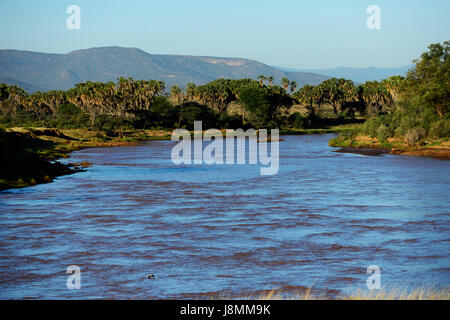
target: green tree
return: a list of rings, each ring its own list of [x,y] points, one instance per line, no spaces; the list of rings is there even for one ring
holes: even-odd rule
[[[289,88],[290,82],[288,78],[285,77],[281,79],[281,84],[285,91],[286,90]]]
[[[259,75],[257,78],[261,86],[262,86],[264,85],[264,81],[268,80],[267,79],[264,75]]]
[[[252,125],[260,128],[267,126],[270,120],[270,107],[266,92],[263,87],[253,85],[249,85],[241,90],[240,97],[240,102],[243,106],[250,114],[249,119]]]
[[[297,88],[297,84],[298,85],[296,81],[291,81],[290,84],[290,89],[291,93],[294,93]]]
[[[0,101],[0,105],[3,115],[10,114],[14,119],[20,106],[22,106],[27,103],[29,96],[23,89],[15,85],[9,86],[5,84],[2,84],[0,92],[1,99]]]
[[[321,93],[321,99],[325,102],[330,104],[333,108],[335,115],[337,115],[343,103],[354,98],[356,93],[356,90],[352,81],[341,78],[341,79],[334,78],[323,81],[319,86]]]
[[[183,99],[183,93],[181,89],[177,86],[175,85],[171,87],[170,92],[171,96],[177,103],[181,103]]]
[[[196,85],[193,83],[188,83],[186,87],[186,95],[188,99],[188,100],[193,101],[195,99],[196,91]]]
[[[365,104],[365,112],[370,116],[388,112],[389,110],[389,106],[393,105],[393,100],[385,83],[376,81],[367,81],[367,82],[357,87],[357,91],[358,99]]]
[[[442,44],[436,43],[429,46],[429,50],[421,55],[421,59],[415,60],[415,68],[409,71],[405,79],[403,101],[418,105],[425,105],[434,108],[435,112],[441,117],[448,114],[450,106],[450,64],[449,53],[450,41],[447,41]]]

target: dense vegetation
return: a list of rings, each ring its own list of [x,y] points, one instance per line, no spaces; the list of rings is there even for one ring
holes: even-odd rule
[[[431,44],[428,51],[422,54],[421,58],[415,61],[415,67],[408,72],[405,79],[399,78],[391,79],[398,83],[387,83],[386,90],[389,90],[396,103],[392,104],[390,108],[384,109],[375,108],[379,115],[369,117],[361,129],[338,137],[332,144],[342,144],[350,139],[350,145],[358,134],[364,134],[376,139],[380,142],[389,147],[388,138],[401,139],[410,147],[423,145],[426,140],[441,139],[448,139],[450,132],[450,66],[449,51],[450,41],[440,44]],[[367,82],[362,90],[370,89]]]
[[[174,85],[167,92],[164,82],[153,80],[148,81],[121,78],[115,83],[87,82],[78,84],[72,89],[65,91],[57,90],[27,94],[22,88],[0,84],[0,124],[6,127],[16,126],[35,127],[78,128],[107,131],[112,134],[122,135],[124,128],[135,129],[192,127],[193,120],[204,120],[204,127],[233,128],[239,127],[272,128],[312,128],[352,121],[357,116],[371,115],[386,112],[393,105],[399,80],[398,76],[382,82],[370,82],[357,86],[349,80],[335,78],[327,80],[316,86],[307,85],[297,90],[297,82],[283,78],[280,85],[275,85],[272,77],[259,76],[258,80],[246,79],[218,79],[200,86],[189,83],[184,90]]]

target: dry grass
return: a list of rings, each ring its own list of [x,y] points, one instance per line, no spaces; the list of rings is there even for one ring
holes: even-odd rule
[[[340,300],[450,300],[450,288],[439,289],[422,287],[413,289],[395,287],[390,289],[386,288],[383,288],[379,290],[356,290],[355,293],[349,296],[345,295],[332,296],[313,294],[312,292],[312,288],[302,291],[294,292],[284,292],[278,289],[261,291],[258,293],[242,295],[213,297],[213,299],[223,299],[230,300],[234,299],[253,300],[325,300],[329,299]]]
[[[337,296],[337,291],[333,290],[326,292],[317,289],[313,286],[308,288],[309,287],[295,286],[286,286],[286,287],[269,290],[259,290],[255,292],[251,292],[243,294],[226,295],[216,296],[210,297],[213,299],[220,299],[231,300],[235,299],[244,300],[325,300],[340,299]]]
[[[312,287],[302,292],[297,292],[288,294],[284,293],[279,290],[272,290],[262,293],[255,295],[250,295],[242,297],[242,299],[255,300],[322,300],[326,297],[316,297],[311,294]]]
[[[448,288],[440,289],[421,287],[409,290],[404,288],[395,287],[391,289],[383,288],[379,290],[374,290],[368,291],[358,290],[353,294],[348,299],[355,300],[450,300],[450,289]]]

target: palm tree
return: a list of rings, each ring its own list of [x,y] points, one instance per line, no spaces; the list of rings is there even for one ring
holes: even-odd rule
[[[329,103],[333,108],[334,114],[337,115],[340,110],[343,103],[353,100],[356,95],[356,90],[352,81],[341,78],[342,79],[333,78],[324,81],[318,86],[320,90],[322,97],[323,102]]]
[[[171,87],[170,92],[172,98],[176,100],[179,105],[183,99],[183,95],[182,90],[177,86],[175,85]]]
[[[281,84],[285,91],[286,90],[287,90],[290,84],[290,82],[288,78],[285,77],[281,79]]]
[[[186,95],[189,100],[193,101],[195,97],[196,89],[196,85],[193,83],[188,83],[186,87]]]
[[[297,87],[297,83],[296,81],[292,81],[291,83],[290,81],[290,87],[291,93],[295,92],[295,91]]]
[[[392,99],[388,89],[385,84],[377,81],[367,81],[367,82],[359,86],[357,91],[358,97],[360,101],[364,102],[366,108],[366,112],[370,115],[376,115],[382,112],[387,111],[387,106],[391,103]]]
[[[61,90],[54,90],[43,93],[42,98],[42,102],[47,106],[48,106],[54,118],[58,111],[58,106],[66,102],[67,101],[65,92]]]
[[[405,78],[401,76],[393,76],[386,79],[382,79],[382,83],[387,89],[392,99],[392,102],[397,101],[399,98],[401,86],[405,81]]]
[[[260,75],[256,78],[258,79],[261,86],[265,85],[264,84],[264,81],[267,79],[264,75]]]
[[[29,96],[23,89],[15,85],[10,85],[12,86],[7,86],[2,90],[6,90],[5,91],[4,95],[8,97],[5,101],[4,105],[6,108],[5,112],[11,112],[13,117],[15,118],[19,106],[23,106],[26,103]]]
[[[298,100],[297,101],[303,105],[310,106],[312,106],[315,101],[314,91],[315,87],[311,85],[305,85],[296,92],[293,94],[294,98]]]
[[[29,98],[27,102],[27,109],[33,113],[36,118],[40,121],[42,121],[50,112],[50,110],[48,106],[44,101],[45,101],[44,96],[46,94],[39,91],[34,93],[29,97]]]

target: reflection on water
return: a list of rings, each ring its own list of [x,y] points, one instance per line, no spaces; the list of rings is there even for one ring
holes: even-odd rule
[[[54,183],[0,192],[0,298],[195,298],[207,295],[230,295],[277,288],[287,291],[313,286],[329,293],[349,293],[358,288],[365,288],[367,266],[374,264],[382,268],[382,285],[420,286],[424,285],[448,286],[450,281],[450,230],[449,189],[450,163],[434,159],[391,155],[372,157],[354,154],[335,153],[327,144],[330,135],[287,136],[280,144],[280,170],[277,176],[259,176],[259,165],[175,166],[170,161],[172,141],[153,141],[139,146],[91,149],[75,152],[69,161],[88,161],[94,164],[87,171],[59,178]],[[74,264],[81,267],[81,290],[67,290],[66,285],[66,267]],[[145,279],[148,273],[155,274],[156,280]]]

